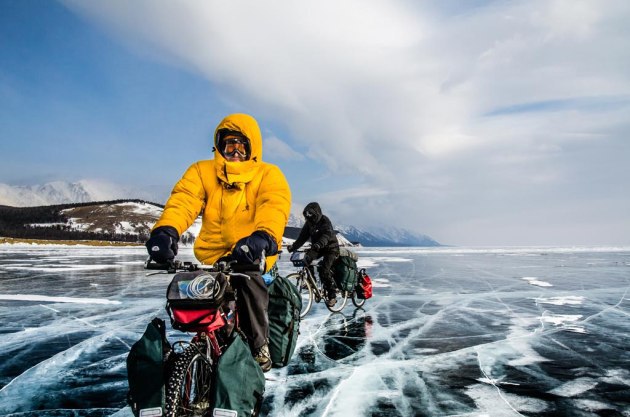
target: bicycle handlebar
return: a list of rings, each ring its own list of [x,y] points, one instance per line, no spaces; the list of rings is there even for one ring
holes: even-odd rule
[[[213,265],[201,265],[191,262],[184,262],[174,259],[165,263],[158,263],[154,261],[149,257],[145,263],[144,268],[148,270],[163,271],[168,274],[180,272],[190,272],[200,270],[204,270],[228,273],[233,272],[264,272],[261,267],[261,263],[249,264],[239,264],[236,260],[224,261],[220,261]]]
[[[179,271],[194,271],[200,269],[199,265],[195,264],[191,262],[184,262],[177,260],[172,260],[165,263],[160,263],[156,262],[149,257],[146,261],[144,267],[145,269],[149,270],[166,271],[166,273],[175,273]]]

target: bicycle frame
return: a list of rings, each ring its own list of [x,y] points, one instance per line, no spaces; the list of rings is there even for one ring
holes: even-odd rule
[[[305,317],[312,307],[313,300],[318,303],[327,299],[325,291],[321,279],[315,280],[314,271],[310,269],[317,265],[312,263],[309,265],[305,264],[303,256],[295,256],[295,251],[291,258],[294,265],[300,268],[297,272],[287,275],[287,279],[295,285],[302,298],[302,311],[299,313],[301,318]],[[332,313],[340,312],[345,306],[349,297],[356,307],[361,307],[365,304],[365,299],[359,299],[357,295],[355,286],[351,291],[338,291],[337,302],[333,306],[326,304],[326,306]]]
[[[295,273],[289,274],[286,278],[295,285],[302,298],[302,311],[299,313],[301,318],[305,317],[312,307],[313,300],[318,303],[323,300],[327,300],[326,292],[320,279],[316,279],[312,270],[316,264],[312,263],[309,265],[305,264],[303,259],[294,259],[295,253],[303,253],[301,252],[295,252],[292,256],[293,265],[301,268]],[[338,291],[337,303],[330,305],[327,302],[326,307],[332,312],[340,312],[346,305],[349,293],[346,291]]]
[[[316,302],[320,302],[324,298],[323,294],[324,294],[323,286],[320,280],[316,279],[313,272],[310,268],[315,268],[315,264],[310,266],[305,266],[301,268],[298,272],[300,274],[311,284],[314,294]]]
[[[173,327],[182,331],[195,333],[190,341],[180,340],[173,344],[173,353],[166,364],[167,368],[165,416],[172,417],[204,415],[209,409],[211,401],[210,395],[213,377],[219,359],[227,347],[233,332],[240,332],[236,301],[239,292],[230,286],[230,278],[240,273],[231,271],[229,264],[224,266],[203,268],[191,263],[184,264],[176,262],[166,264],[152,264],[148,261],[144,268],[163,271],[158,273],[192,272],[203,269],[223,274],[226,279],[221,295],[223,299],[216,307],[209,306],[198,311],[192,310],[193,316],[199,312],[209,319],[202,322],[208,323],[207,327],[194,319],[190,329],[185,328],[190,322],[176,325],[177,315],[167,301],[167,310]]]

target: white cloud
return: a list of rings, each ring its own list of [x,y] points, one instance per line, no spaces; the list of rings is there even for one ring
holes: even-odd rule
[[[390,213],[436,238],[473,243],[500,210],[506,225],[522,225],[528,207],[534,209],[542,202],[552,208],[565,207],[568,199],[582,209],[601,192],[630,179],[630,169],[613,162],[630,158],[630,147],[624,143],[630,131],[626,115],[630,101],[630,3],[624,0],[581,1],[577,0],[490,2],[485,6],[461,11],[440,9],[440,1],[416,6],[402,1],[362,0],[298,3],[287,1],[260,2],[134,1],[87,2],[66,0],[67,5],[102,23],[134,45],[140,40],[151,45],[175,64],[186,67],[221,85],[232,102],[244,103],[260,118],[283,124],[291,134],[292,144],[270,137],[266,146],[291,159],[295,145],[309,149],[308,156],[324,163],[334,175],[359,174],[377,195],[389,194],[388,204],[373,195],[360,213],[363,221],[375,221]],[[630,236],[630,224],[625,213],[630,206],[629,196],[611,195],[608,231],[618,229],[610,244]],[[453,224],[470,224],[467,237],[451,234]],[[555,230],[560,244],[576,235]],[[548,218],[547,223],[572,218],[566,214]],[[519,243],[517,233],[498,243]],[[339,214],[345,216],[352,212],[339,203]],[[589,153],[600,159],[585,158]]]
[[[304,156],[300,153],[294,150],[285,142],[281,140],[275,136],[266,136],[264,139],[264,155],[273,155],[274,158],[286,160],[303,160]]]

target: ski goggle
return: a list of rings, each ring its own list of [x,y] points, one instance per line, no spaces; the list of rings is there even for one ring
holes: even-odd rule
[[[315,218],[316,217],[316,213],[314,211],[310,210],[306,210],[303,214],[306,219],[311,220]]]
[[[248,158],[249,143],[248,139],[238,138],[230,138],[223,141],[223,155],[228,156],[235,156],[238,154],[243,157]]]

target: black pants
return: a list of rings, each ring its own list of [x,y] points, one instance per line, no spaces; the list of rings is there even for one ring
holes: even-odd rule
[[[247,338],[252,351],[259,348],[267,342],[269,336],[268,307],[269,297],[267,288],[259,272],[245,275],[241,274],[233,274],[230,279],[231,286],[237,291],[237,296],[236,305],[238,313],[239,326]]]
[[[309,251],[309,257],[313,259],[323,256],[323,258],[320,262],[318,266],[318,270],[320,277],[320,279],[326,292],[330,294],[336,291],[336,285],[333,277],[331,268],[334,262],[339,256],[339,250],[328,250],[326,251],[322,251],[318,253],[313,251]],[[315,256],[310,257],[311,254]]]

